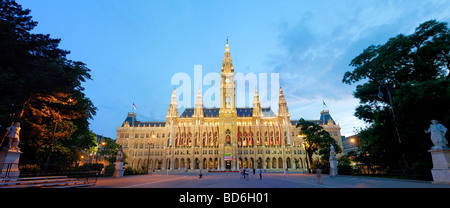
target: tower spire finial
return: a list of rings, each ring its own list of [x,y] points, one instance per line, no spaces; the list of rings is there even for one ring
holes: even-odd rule
[[[229,37],[227,35],[226,44],[228,44],[228,41]]]

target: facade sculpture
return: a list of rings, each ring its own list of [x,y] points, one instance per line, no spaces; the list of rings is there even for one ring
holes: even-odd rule
[[[335,155],[335,148],[331,143],[330,150],[330,159],[335,159],[336,158]]]
[[[447,133],[447,128],[441,124],[436,120],[431,120],[431,124],[428,130],[425,130],[426,133],[431,133],[431,142],[432,140],[434,147],[433,145],[432,149],[438,149],[447,148],[448,142],[445,137],[446,131]]]
[[[19,151],[18,144],[19,144],[20,136],[20,124],[21,123],[17,122],[15,124],[11,126],[6,128],[7,132],[8,130],[7,137],[9,141],[8,142],[8,149],[11,150],[15,150]]]

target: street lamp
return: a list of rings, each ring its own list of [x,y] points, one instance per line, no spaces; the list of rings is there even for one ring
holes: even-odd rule
[[[147,168],[146,169],[148,175],[149,163],[150,149],[150,143],[148,143],[148,151],[147,156],[148,154],[147,161]]]
[[[384,86],[386,87],[389,99],[389,101],[391,113],[393,117],[394,125],[397,135],[400,149],[404,165],[406,165],[406,167],[408,167],[408,163],[407,163],[403,152],[401,149],[401,139],[398,128],[398,124],[396,120],[394,107],[392,97],[390,90],[388,86]],[[381,84],[378,89],[379,91],[378,95],[377,96],[381,99],[383,99],[384,94],[381,91],[381,87],[385,84]],[[402,163],[401,166],[405,175],[406,175],[404,168]]]
[[[401,144],[401,140],[400,135],[398,129],[398,125],[396,121],[394,105],[393,104],[392,96],[390,91],[389,87],[386,86],[387,91],[389,99],[390,109],[391,109],[391,113],[393,117],[394,124],[398,138],[399,142],[399,144]],[[379,91],[378,95],[377,96],[381,99],[383,99],[384,94],[381,91],[381,89],[382,85],[380,85],[378,89]]]

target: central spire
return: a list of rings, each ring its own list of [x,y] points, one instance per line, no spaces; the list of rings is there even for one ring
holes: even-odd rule
[[[227,110],[234,109],[235,111],[235,87],[234,70],[230,53],[228,42],[228,36],[227,39],[226,44],[223,61],[221,69],[220,96],[221,94],[220,101],[220,108],[223,109],[229,109]]]
[[[228,73],[234,73],[234,69],[232,64],[232,60],[230,56],[230,52],[228,42],[228,36],[227,39],[225,50],[223,62],[221,70],[221,72]]]

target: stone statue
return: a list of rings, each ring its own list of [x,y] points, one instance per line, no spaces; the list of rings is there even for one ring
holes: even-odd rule
[[[330,148],[330,155],[329,159],[330,163],[330,175],[328,176],[333,177],[338,175],[337,158],[335,156],[335,148],[331,143]]]
[[[118,178],[123,176],[123,159],[122,146],[120,146],[116,157],[115,168],[115,170],[113,174],[114,177]]]
[[[439,124],[437,120],[431,120],[431,124],[428,130],[425,130],[425,133],[430,133],[431,131],[431,141],[433,142],[434,146],[431,148],[432,150],[439,149],[447,148],[448,142],[445,137],[446,131],[447,133],[447,128],[445,127],[441,124]]]
[[[6,128],[6,129],[8,132],[7,137],[9,140],[8,145],[8,149],[11,150],[19,150],[18,146],[19,142],[20,129],[20,124],[21,123],[17,122],[15,124],[11,126]]]
[[[123,162],[123,159],[122,146],[120,146],[116,157],[116,162]]]
[[[332,159],[336,158],[335,155],[335,148],[331,143],[330,150],[330,159]]]

